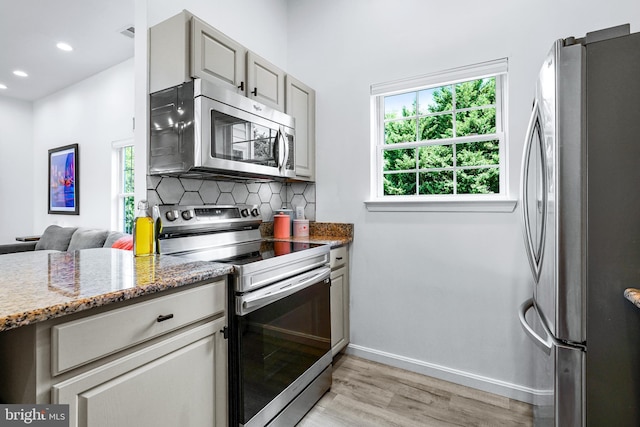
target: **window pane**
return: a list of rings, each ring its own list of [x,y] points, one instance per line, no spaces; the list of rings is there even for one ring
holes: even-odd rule
[[[452,86],[444,86],[442,87],[426,89],[419,92],[418,96],[419,114],[425,114],[438,112],[451,111],[452,109]]]
[[[491,141],[475,142],[456,145],[456,161],[458,166],[471,166],[494,165],[499,165],[499,140],[493,140]]]
[[[415,169],[416,165],[415,154],[415,149],[405,149],[385,150],[383,154],[384,165],[382,170],[386,171],[394,171],[411,169]]]
[[[438,145],[434,146],[419,147],[419,168],[436,168],[453,167],[453,149],[451,145]]]
[[[385,144],[391,144],[403,142],[412,142],[416,141],[416,119],[408,119],[406,120],[402,120],[385,123]]]
[[[389,96],[384,97],[384,105],[385,119],[390,119],[404,117],[415,116],[416,106],[416,92],[407,93]]]
[[[126,193],[130,193],[134,192],[134,151],[133,146],[127,146],[122,149],[123,161],[123,174],[122,191]]]
[[[451,138],[453,135],[452,114],[444,114],[442,115],[431,116],[420,118],[420,140],[430,140],[446,138]]]
[[[496,133],[496,113],[495,108],[487,108],[485,109],[481,109],[457,113],[456,116],[456,136],[460,136]]]
[[[133,223],[135,214],[134,205],[134,196],[129,196],[124,198],[124,206],[123,219],[124,217],[123,231],[126,233],[132,234],[133,228]]]
[[[134,166],[134,155],[133,146],[128,146],[123,148],[124,164],[124,170],[133,170]]]
[[[123,192],[127,193],[131,193],[134,192],[134,172],[131,168],[131,170],[125,170],[123,176]]]
[[[493,78],[481,79],[460,83],[455,85],[456,97],[456,108],[458,109],[476,107],[495,104],[495,77],[491,77]]]
[[[457,192],[460,194],[480,194],[499,193],[499,168],[485,168],[483,169],[468,169],[458,170],[457,175]]]
[[[430,194],[453,194],[453,171],[439,171],[437,172],[423,172],[419,174],[420,183],[419,194],[427,195]]]
[[[416,173],[398,173],[396,174],[385,174],[383,186],[384,188],[384,195],[415,195],[416,191]]]

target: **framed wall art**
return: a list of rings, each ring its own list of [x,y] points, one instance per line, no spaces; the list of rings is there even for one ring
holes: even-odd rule
[[[48,152],[49,177],[48,182],[48,214],[62,214],[79,215],[79,185],[78,178],[79,174],[78,163],[78,144],[74,144],[51,149]]]

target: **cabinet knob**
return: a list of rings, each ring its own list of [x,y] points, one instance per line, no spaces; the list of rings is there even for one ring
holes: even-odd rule
[[[246,90],[244,88],[244,81],[242,81],[238,87],[241,91],[242,91]]]
[[[255,87],[253,91],[249,92],[255,96],[257,96],[257,87]]]

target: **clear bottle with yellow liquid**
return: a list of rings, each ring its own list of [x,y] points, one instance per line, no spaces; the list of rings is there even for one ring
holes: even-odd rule
[[[154,254],[154,222],[149,212],[149,206],[147,200],[141,200],[138,205],[138,212],[134,221],[133,230],[133,246],[134,256],[149,256]]]

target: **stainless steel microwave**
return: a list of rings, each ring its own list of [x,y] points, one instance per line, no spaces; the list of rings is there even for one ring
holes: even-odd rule
[[[278,177],[287,178],[295,176],[295,118],[202,79],[195,79],[190,82],[150,94],[151,119],[150,124],[149,174],[202,178],[230,177],[234,178],[259,179]]]

